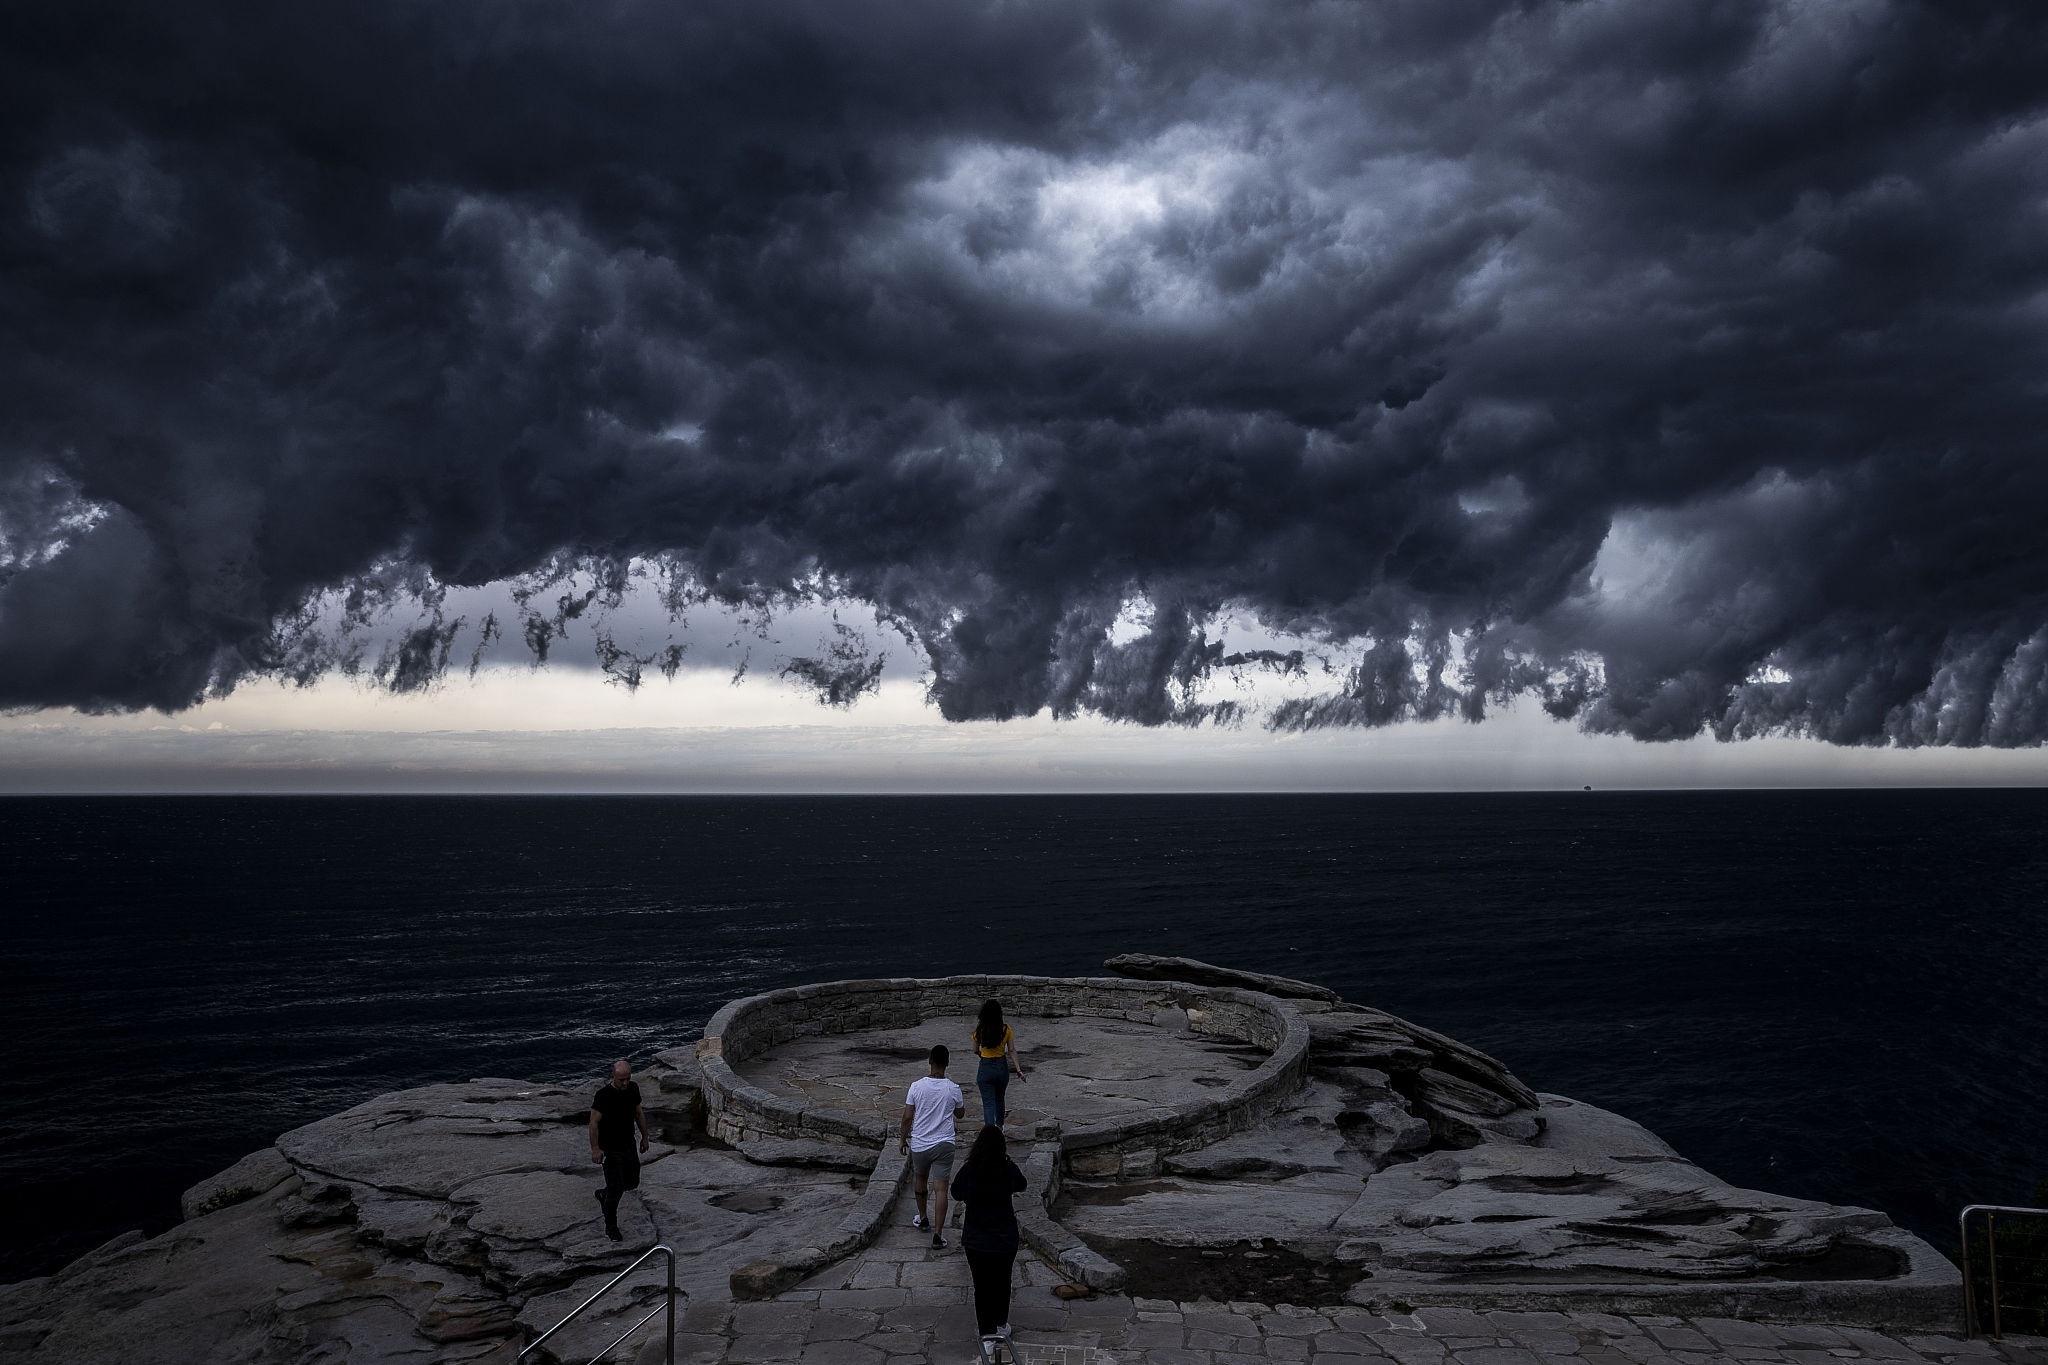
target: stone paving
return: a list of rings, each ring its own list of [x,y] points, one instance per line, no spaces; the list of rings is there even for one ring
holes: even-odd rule
[[[1423,1307],[1410,1314],[1377,1315],[1345,1306],[1318,1309],[1106,1296],[1090,1300],[1061,1301],[1050,1292],[1062,1277],[1027,1250],[1019,1256],[1011,1313],[1019,1365],[1244,1365],[1264,1361],[1327,1365],[1836,1365],[1861,1360],[1933,1365],[2048,1365],[2048,1338],[2010,1336],[2000,1343],[1932,1333],[1887,1334],[1859,1327],[1583,1313],[1489,1312]],[[944,1251],[929,1248],[929,1234],[910,1229],[907,1197],[896,1220],[875,1245],[773,1300],[755,1303],[694,1302],[683,1315],[676,1360],[694,1365],[907,1365],[924,1360],[962,1365],[979,1362],[969,1276],[954,1228]],[[658,1339],[639,1352],[640,1365],[661,1359]]]
[[[1008,1085],[1006,1127],[1029,1132],[1038,1121],[1052,1115],[1071,1127],[1211,1095],[1258,1065],[1264,1050],[1190,1032],[1181,1011],[1167,1010],[1158,1025],[1091,1016],[1035,1017],[1016,1021],[1018,1059],[1028,1079]],[[773,1093],[894,1126],[900,1116],[904,1089],[925,1072],[925,1058],[932,1044],[945,1043],[954,1055],[948,1075],[962,1087],[970,1117],[979,1117],[971,1039],[974,1018],[941,1016],[907,1028],[884,1028],[798,1038],[748,1058],[735,1067],[737,1075]]]
[[[1107,1297],[1063,1303],[1035,1284],[1018,1287],[1012,1313],[1019,1365],[1239,1365],[1262,1361],[1331,1365],[1713,1365],[1723,1362],[1824,1365],[1860,1360],[1951,1365],[2048,1365],[2048,1338],[2009,1336],[1999,1343],[1938,1334],[1890,1335],[1858,1327],[1581,1313],[1490,1312],[1424,1307],[1411,1314],[1381,1316],[1350,1308],[1312,1309]],[[773,1301],[736,1305],[707,1303],[690,1308],[676,1359],[698,1365],[905,1365],[912,1361],[972,1362],[979,1360],[963,1260],[955,1252],[931,1261],[899,1261],[906,1284],[795,1290]],[[640,1355],[641,1364],[661,1358],[657,1341]]]

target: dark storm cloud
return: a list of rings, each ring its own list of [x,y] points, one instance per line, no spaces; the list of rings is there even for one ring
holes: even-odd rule
[[[2048,10],[1976,3],[1377,0],[1373,3],[426,3],[115,5],[67,1],[0,14],[0,705],[178,708],[252,673],[367,668],[400,690],[421,686],[500,630],[542,652],[591,601],[615,600],[629,565],[658,565],[669,605],[864,599],[918,643],[948,718],[1087,710],[1147,724],[1233,717],[1200,687],[1220,670],[1303,671],[1286,649],[1224,650],[1223,615],[1348,649],[1348,678],[1269,717],[1287,728],[1466,714],[1524,693],[1593,727],[1651,737],[1805,729],[1842,742],[2038,743],[2048,731],[2048,465],[2040,449],[2048,405]],[[308,613],[333,590],[363,613],[393,592],[419,603],[420,623],[375,661],[353,658]],[[879,656],[848,640],[789,669],[842,704],[875,685]],[[445,614],[445,586],[524,581],[518,624]],[[679,660],[600,639],[600,663],[628,681]],[[592,599],[555,591],[564,564],[596,572]]]

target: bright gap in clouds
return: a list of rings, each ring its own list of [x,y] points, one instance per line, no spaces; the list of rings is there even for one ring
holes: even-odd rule
[[[848,709],[826,707],[790,683],[690,668],[627,692],[586,667],[500,665],[406,696],[336,677],[302,689],[264,680],[170,718],[156,713],[92,716],[52,711],[0,717],[0,792],[181,791],[879,793],[905,792],[1530,790],[1907,785],[2034,785],[2048,778],[2040,750],[1846,748],[1783,738],[1724,745],[1705,738],[1658,745],[1581,733],[1525,704],[1496,713],[1480,726],[1454,720],[1278,735],[1252,725],[1231,729],[1132,726],[1093,718],[951,723],[939,720],[915,678],[888,679]]]

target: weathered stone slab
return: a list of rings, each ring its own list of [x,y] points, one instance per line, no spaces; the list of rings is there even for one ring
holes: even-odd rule
[[[33,1359],[41,1365],[125,1365],[140,1361],[455,1360],[473,1358],[514,1340],[517,1330],[506,1303],[471,1275],[385,1253],[360,1241],[349,1225],[294,1231],[283,1228],[276,1208],[300,1183],[294,1177],[267,1191],[191,1219],[159,1238],[128,1237],[48,1279],[12,1287],[0,1302],[0,1331],[11,1344],[3,1359]]]
[[[869,1149],[837,1143],[799,1139],[758,1138],[739,1143],[736,1149],[748,1162],[768,1166],[806,1166],[824,1170],[864,1174],[873,1168],[876,1154]]]
[[[1378,1130],[1358,1108],[1364,1098],[1359,1090],[1324,1079],[1313,1079],[1277,1109],[1266,1123],[1204,1147],[1167,1156],[1162,1166],[1165,1173],[1220,1180],[1279,1180],[1315,1172],[1346,1173],[1356,1183],[1379,1166],[1369,1140]],[[1410,1126],[1399,1136],[1416,1146],[1427,1140],[1428,1126],[1399,1111]],[[1398,1106],[1399,1097],[1387,1089],[1373,1096]],[[1364,1145],[1354,1143],[1354,1134],[1369,1139]]]
[[[247,1155],[225,1170],[196,1184],[181,1196],[181,1211],[186,1219],[197,1218],[274,1189],[295,1173],[294,1169],[276,1147],[267,1147]]]
[[[588,1094],[512,1080],[485,1080],[423,1087],[382,1096],[281,1136],[277,1149],[297,1168],[414,1197],[445,1198],[458,1186],[485,1174],[552,1170],[587,1159],[588,1140],[581,1124],[597,1085],[593,1083]]]
[[[1134,979],[1182,981],[1201,985],[1231,987],[1256,991],[1278,997],[1333,1002],[1339,998],[1335,991],[1315,984],[1266,973],[1220,967],[1189,958],[1133,953],[1114,956],[1103,964],[1113,974]]]

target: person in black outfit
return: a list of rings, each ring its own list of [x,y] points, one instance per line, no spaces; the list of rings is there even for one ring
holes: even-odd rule
[[[965,1208],[961,1239],[973,1279],[978,1326],[985,1345],[1008,1340],[1012,1270],[1019,1246],[1019,1229],[1011,1197],[1026,1188],[1025,1177],[1009,1157],[1001,1128],[986,1124],[976,1137],[963,1169],[953,1179],[952,1194]]]
[[[589,1116],[591,1162],[603,1164],[606,1184],[595,1194],[603,1209],[606,1235],[615,1241],[624,1239],[617,1221],[617,1208],[625,1192],[639,1187],[640,1155],[649,1149],[648,1131],[638,1084],[632,1081],[630,1064],[622,1059],[613,1064],[611,1080],[597,1091]],[[638,1131],[637,1153],[633,1140],[636,1124]]]

